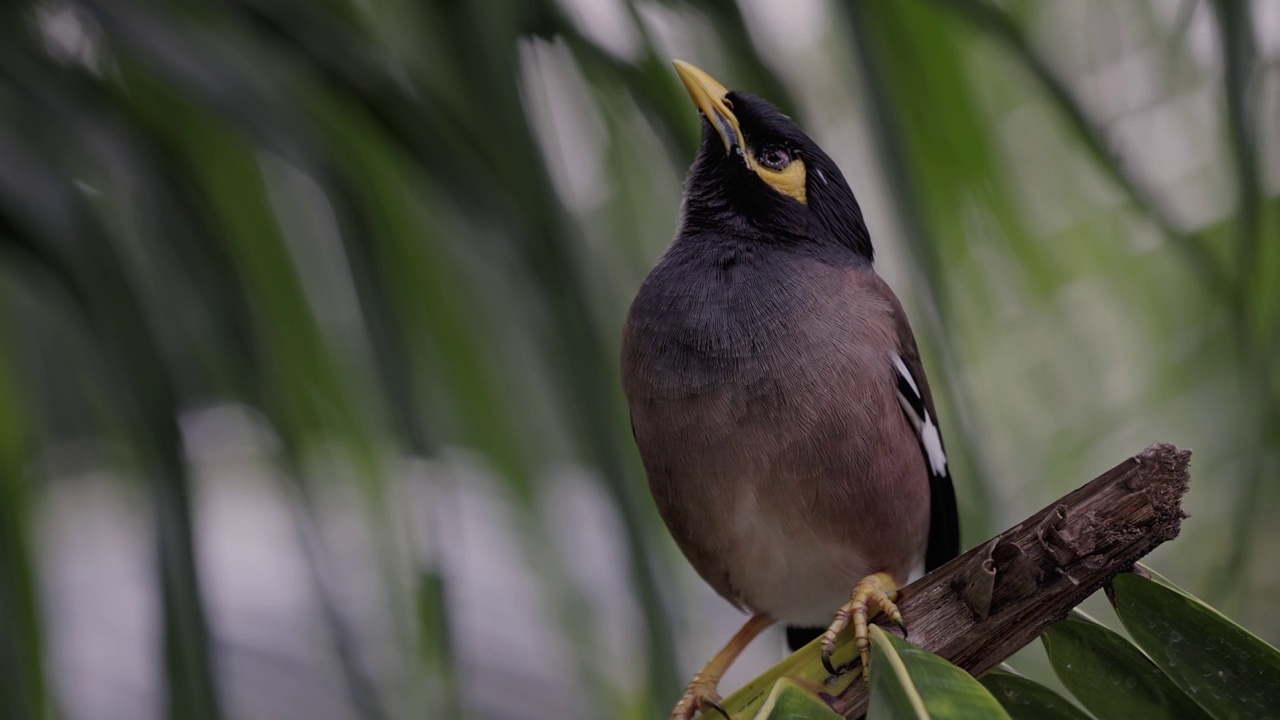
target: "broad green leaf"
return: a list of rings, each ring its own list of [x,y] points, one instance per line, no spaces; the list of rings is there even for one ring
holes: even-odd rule
[[[721,704],[734,720],[756,717],[761,710],[779,681],[785,679],[824,687],[825,692],[838,696],[854,682],[861,682],[861,668],[856,668],[828,682],[828,675],[820,660],[819,640],[811,642],[752,680],[726,698]],[[835,666],[843,667],[853,662],[856,655],[851,632],[846,632],[837,645],[832,661]]]
[[[1041,638],[1056,675],[1079,701],[1100,720],[1123,720],[1171,718],[1191,720],[1202,720],[1209,717],[1170,680],[1136,647],[1122,636],[1078,613],[1074,613],[1049,629]]]
[[[1089,720],[1090,716],[1045,686],[1019,675],[997,669],[985,673],[978,681],[996,698],[1013,720]]]
[[[840,715],[830,708],[828,704],[793,680],[783,677],[775,683],[772,691],[756,716],[756,720],[840,720]]]
[[[871,698],[867,716],[868,720],[926,719],[933,720],[972,718],[1010,718],[995,698],[976,680],[964,671],[939,657],[885,632],[876,625],[870,628],[872,644]]]
[[[1131,573],[1119,575],[1113,582],[1116,613],[1134,640],[1172,681],[1213,717],[1221,719],[1275,717],[1280,711],[1280,651],[1183,591]]]

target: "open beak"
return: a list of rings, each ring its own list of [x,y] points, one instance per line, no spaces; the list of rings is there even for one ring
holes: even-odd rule
[[[745,144],[738,120],[732,111],[729,103],[726,99],[729,90],[701,69],[681,60],[674,60],[673,64],[694,103],[721,137],[727,152],[736,153],[746,162],[750,164],[745,148]]]

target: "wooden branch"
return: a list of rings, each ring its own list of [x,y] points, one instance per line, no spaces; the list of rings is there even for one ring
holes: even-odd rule
[[[1188,467],[1191,453],[1167,444],[1155,444],[1010,529],[902,589],[898,603],[909,629],[909,640],[977,676],[1001,662],[1031,641],[1117,574],[1126,571],[1157,546],[1177,536],[1185,515],[1180,505],[1189,483]],[[830,701],[849,718],[865,714],[869,694],[864,682],[853,682]],[[902,633],[882,617],[876,621],[889,632]],[[831,678],[829,692],[846,684]]]

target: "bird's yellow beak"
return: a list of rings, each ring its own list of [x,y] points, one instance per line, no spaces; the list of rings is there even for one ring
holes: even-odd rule
[[[673,64],[679,76],[695,104],[721,137],[727,152],[737,153],[750,168],[751,162],[739,124],[726,98],[729,91],[721,84],[704,71],[684,61],[674,59]]]

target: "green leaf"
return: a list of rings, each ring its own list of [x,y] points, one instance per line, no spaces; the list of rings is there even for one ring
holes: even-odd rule
[[[1280,651],[1180,589],[1127,572],[1115,578],[1113,585],[1117,615],[1134,640],[1172,681],[1213,717],[1222,719],[1275,717],[1280,705]]]
[[[30,491],[30,479],[24,476],[31,440],[24,413],[28,411],[28,400],[20,387],[11,354],[0,353],[0,622],[7,629],[0,637],[0,699],[0,717],[51,718],[51,703],[46,691],[42,619],[39,607],[31,529],[34,504]],[[9,307],[0,304],[0,341],[9,342],[12,336],[9,330]],[[4,292],[9,289],[0,283],[0,303],[8,299]]]
[[[1203,719],[1208,717],[1135,646],[1119,634],[1090,620],[1082,614],[1074,613],[1044,633],[1042,641],[1056,674],[1067,688],[1098,720],[1124,720],[1168,718]]]
[[[820,660],[819,640],[815,640],[787,657],[731,694],[720,704],[733,719],[757,717],[780,680],[786,679],[823,687],[824,691],[838,697],[854,682],[861,682],[861,668],[857,667],[831,680]],[[836,647],[832,662],[837,667],[843,667],[853,662],[857,653],[848,630]]]
[[[828,704],[793,680],[788,678],[781,678],[774,685],[767,699],[756,716],[756,720],[840,720],[841,716],[833,710]]]
[[[996,699],[1014,720],[1089,720],[1090,716],[1045,686],[1022,676],[997,669],[984,674],[979,681]]]
[[[430,688],[430,706],[438,717],[460,717],[463,713],[455,662],[456,653],[446,593],[446,578],[442,573],[433,570],[419,573],[417,588],[417,606],[419,625],[419,638],[418,649],[427,670],[425,681]]]
[[[872,647],[871,697],[867,720],[892,720],[903,718],[938,720],[956,718],[1010,718],[991,694],[969,674],[939,657],[885,632],[876,625],[870,628]]]

